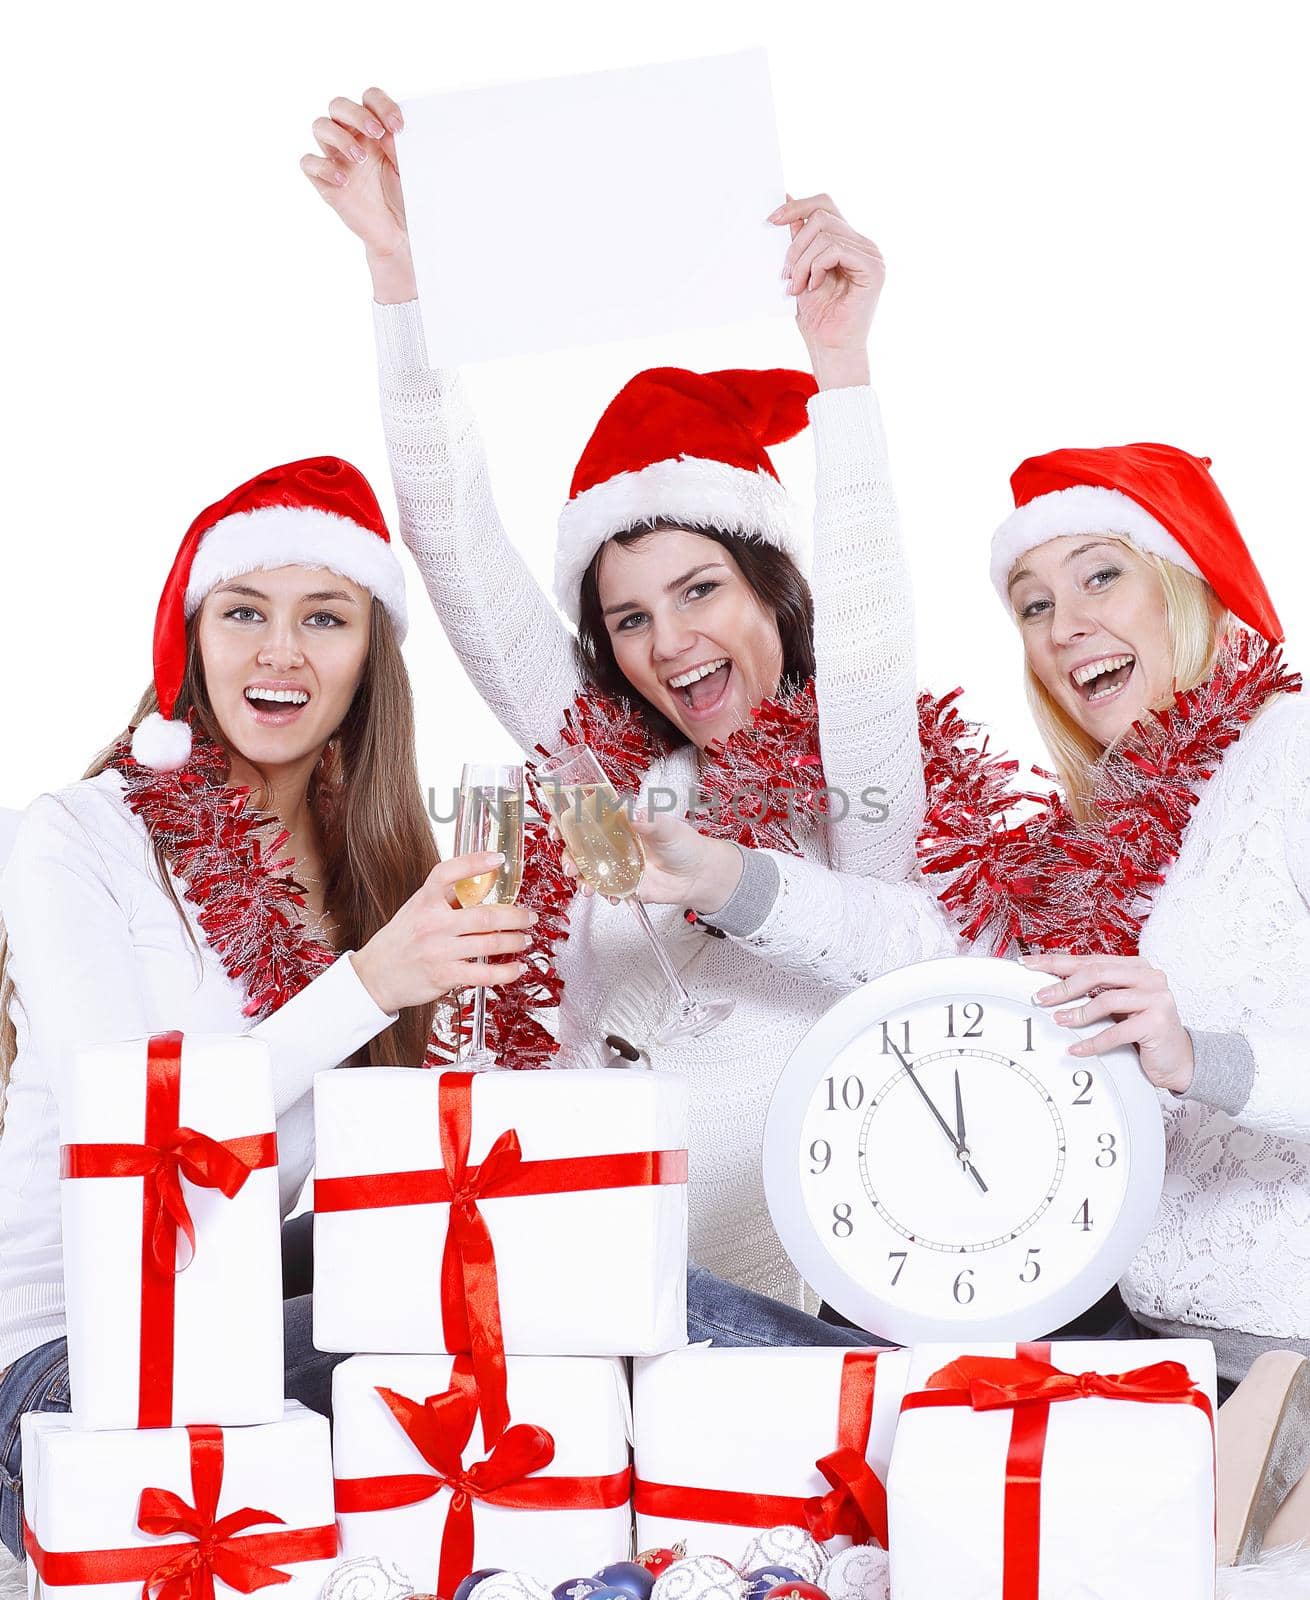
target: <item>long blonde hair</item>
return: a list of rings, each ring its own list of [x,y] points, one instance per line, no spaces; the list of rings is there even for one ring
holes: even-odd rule
[[[1123,538],[1113,539],[1154,572],[1162,588],[1172,655],[1172,693],[1189,691],[1209,677],[1234,620],[1206,581],[1163,557],[1139,550]],[[1050,694],[1025,659],[1025,686],[1029,705],[1073,814],[1083,821],[1093,820],[1089,803],[1095,767],[1106,750],[1079,727]]]
[[[415,758],[413,701],[409,676],[387,611],[375,597],[372,603],[369,648],[355,698],[311,779],[308,798],[323,826],[325,907],[335,921],[340,949],[360,949],[421,886],[439,857],[422,799]],[[435,1004],[402,1010],[397,1022],[373,1039],[365,1051],[369,1065],[422,1063],[436,1010]],[[196,727],[220,744],[224,743],[206,691],[194,619],[188,626],[187,668],[173,714],[180,719],[191,710]],[[12,1006],[22,1003],[12,979],[7,941],[0,923],[0,1095],[5,1089],[18,1046]],[[153,849],[159,881],[174,900],[189,937],[193,940],[159,845]],[[96,755],[83,777],[92,778],[107,769],[123,733]],[[158,707],[153,685],[142,696],[126,733]]]

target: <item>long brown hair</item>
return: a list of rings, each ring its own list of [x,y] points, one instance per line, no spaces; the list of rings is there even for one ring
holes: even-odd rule
[[[417,890],[439,858],[422,799],[415,758],[413,701],[409,677],[387,611],[376,598],[372,602],[369,646],[359,686],[351,705],[311,779],[308,798],[322,822],[325,904],[337,927],[339,948],[359,950]],[[369,1065],[422,1063],[436,1008],[436,1003],[402,1011],[396,1023],[370,1041],[365,1052]],[[207,695],[194,618],[189,624],[186,674],[173,714],[180,719],[190,712],[197,729],[222,745],[223,739]],[[0,924],[0,1092],[5,1088],[18,1045],[11,1006],[21,1002],[10,973],[8,945]],[[107,769],[123,734],[96,755],[83,777],[92,778]],[[183,913],[161,848],[153,847],[159,880]],[[153,685],[142,696],[127,731],[158,707]]]
[[[783,656],[782,679],[776,692],[802,685],[815,675],[814,604],[808,584],[793,560],[778,548],[744,534],[659,520],[651,525],[627,529],[612,536],[612,541],[626,547],[661,531],[689,531],[720,544],[731,554],[753,594],[771,612],[777,625]],[[685,734],[637,692],[619,668],[600,602],[598,576],[603,544],[590,561],[582,579],[575,656],[583,676],[607,695],[631,702],[652,734],[670,746],[685,742]]]

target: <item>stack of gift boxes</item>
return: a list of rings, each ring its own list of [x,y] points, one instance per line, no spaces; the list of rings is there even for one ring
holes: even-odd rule
[[[31,1415],[22,1424],[29,1568],[49,1588],[201,1600],[218,1583],[244,1592],[276,1582],[314,1600],[336,1556],[382,1556],[443,1600],[475,1569],[532,1573],[544,1589],[652,1546],[737,1560],[771,1528],[798,1528],[830,1554],[855,1541],[888,1547],[894,1600],[1133,1595],[1199,1600],[1214,1587],[1214,1352],[1204,1341],[914,1348],[910,1350],[686,1348],[686,1090],[680,1079],[632,1069],[530,1073],[355,1069],[322,1074],[316,1082],[314,1345],[350,1355],[333,1373],[333,1424],[284,1398],[278,1191],[269,1062],[254,1040],[171,1035],[87,1051],[72,1064],[60,1114],[72,1417]],[[679,1589],[728,1585],[716,1562]]]

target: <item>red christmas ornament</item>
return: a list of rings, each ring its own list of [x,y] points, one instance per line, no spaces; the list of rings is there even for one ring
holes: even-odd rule
[[[657,1577],[676,1561],[685,1557],[685,1548],[652,1548],[640,1553],[633,1559]]]
[[[765,1593],[764,1600],[829,1600],[826,1592],[813,1583],[797,1580],[776,1585]]]

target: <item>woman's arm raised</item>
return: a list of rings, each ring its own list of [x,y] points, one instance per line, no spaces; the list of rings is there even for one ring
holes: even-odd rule
[[[841,797],[827,829],[832,866],[843,870],[896,882],[912,874],[925,803],[917,724],[913,600],[877,398],[870,386],[868,339],[886,269],[879,248],[845,221],[828,194],[787,201],[771,218],[793,232],[786,262],[801,332],[821,392],[809,402],[816,460],[812,589],[815,607],[816,692],[820,709],[820,738],[826,781]]]
[[[553,747],[564,712],[580,686],[569,632],[507,536],[495,507],[483,447],[456,373],[428,368],[393,143],[401,124],[400,108],[380,90],[369,89],[361,103],[338,97],[313,127],[322,155],[302,157],[301,168],[324,200],[364,243],[373,282],[382,414],[403,539],[415,558],[436,612],[456,654],[488,706],[526,754],[541,742]]]

